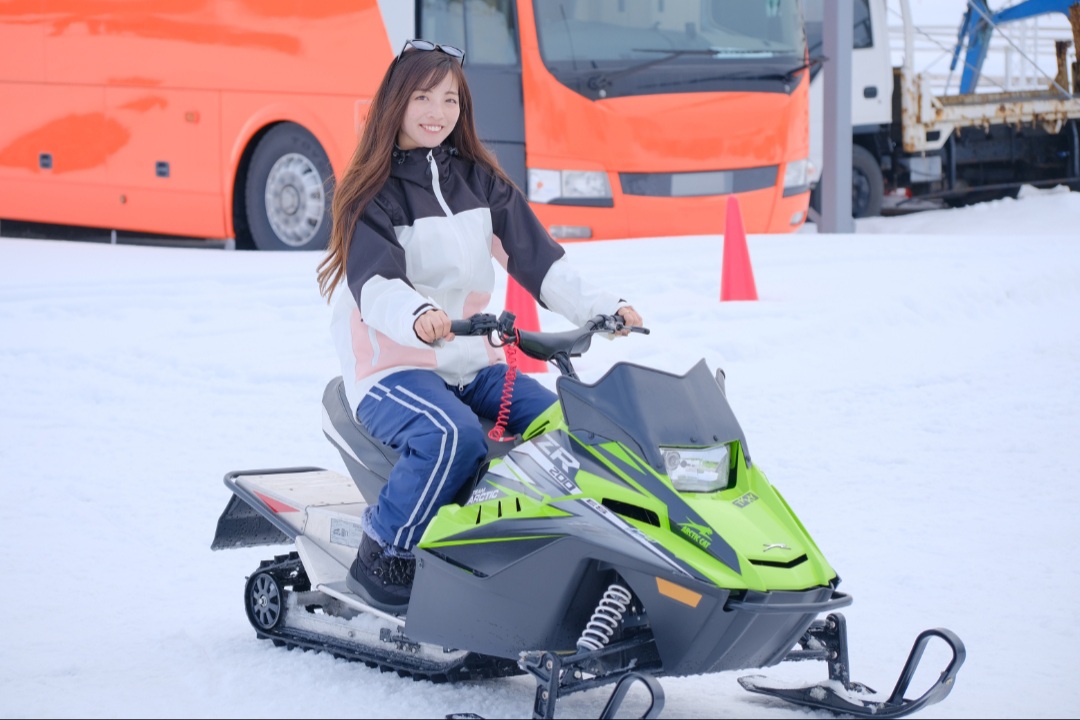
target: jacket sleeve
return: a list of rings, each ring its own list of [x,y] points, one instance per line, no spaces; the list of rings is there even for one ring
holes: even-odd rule
[[[507,256],[506,268],[508,273],[536,299],[540,300],[542,283],[547,272],[555,262],[564,256],[565,250],[552,239],[538,219],[521,192],[493,173],[489,179],[488,201],[491,213],[493,234],[498,238]]]
[[[491,208],[493,232],[501,242],[507,257],[506,269],[510,275],[544,307],[561,315],[576,325],[581,325],[598,314],[611,314],[628,303],[620,297],[587,282],[566,258],[564,248],[554,241],[538,219],[522,193],[493,174],[489,199]]]
[[[434,302],[417,291],[407,277],[405,252],[398,241],[391,216],[377,200],[370,201],[356,224],[346,262],[347,283],[365,323],[402,345],[421,348],[429,347],[416,336],[413,326],[417,317],[427,311],[438,307]]]

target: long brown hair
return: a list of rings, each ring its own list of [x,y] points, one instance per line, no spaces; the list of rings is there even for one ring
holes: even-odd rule
[[[329,301],[334,289],[346,274],[346,260],[357,221],[366,207],[383,187],[389,178],[393,149],[413,92],[434,88],[451,72],[458,87],[459,119],[446,142],[457,150],[462,157],[480,164],[512,184],[500,167],[494,154],[483,145],[476,133],[471,95],[461,66],[455,58],[438,51],[411,50],[402,54],[388,69],[370,105],[367,119],[362,136],[334,193],[332,207],[332,227],[326,256],[318,266],[319,291]]]

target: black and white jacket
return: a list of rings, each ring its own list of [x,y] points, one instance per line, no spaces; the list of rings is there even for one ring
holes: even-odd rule
[[[359,217],[345,264],[349,292],[339,293],[332,318],[332,332],[350,402],[355,409],[366,392],[381,378],[406,368],[434,369],[449,385],[467,385],[483,367],[505,360],[502,352],[480,337],[460,337],[431,346],[420,341],[412,328],[417,317],[431,308],[441,308],[453,320],[486,311],[496,282],[492,257],[543,306],[580,325],[598,313],[610,314],[627,303],[617,296],[589,285],[565,259],[565,250],[548,235],[519,190],[444,145],[430,150],[394,151],[389,181]]]

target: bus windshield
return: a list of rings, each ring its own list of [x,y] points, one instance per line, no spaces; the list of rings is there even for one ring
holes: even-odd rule
[[[591,99],[633,95],[703,91],[742,91],[791,92],[795,73],[805,68],[806,46],[800,0],[625,0],[597,2],[588,0],[534,0],[538,38],[544,65],[562,84]]]

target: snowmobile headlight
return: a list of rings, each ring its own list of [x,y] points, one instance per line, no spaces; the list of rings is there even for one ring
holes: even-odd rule
[[[723,489],[727,486],[730,464],[730,449],[728,443],[718,446],[701,449],[695,449],[664,447],[660,448],[664,459],[667,472],[676,490],[683,492],[708,493]]]

